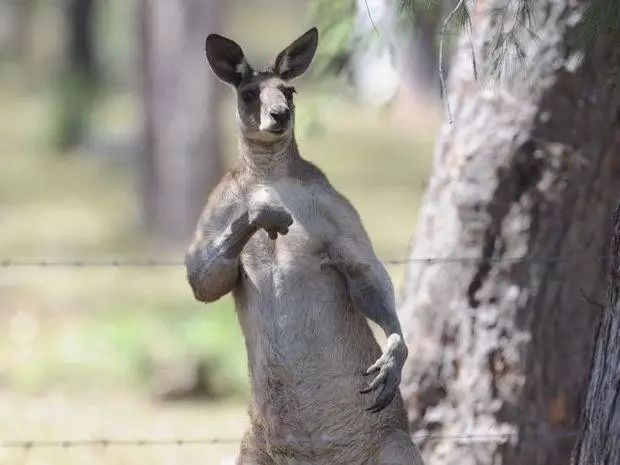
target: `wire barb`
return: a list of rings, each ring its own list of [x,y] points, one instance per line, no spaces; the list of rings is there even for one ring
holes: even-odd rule
[[[0,442],[0,449],[21,449],[26,450],[52,448],[68,450],[78,448],[101,447],[105,448],[114,447],[146,447],[179,446],[177,447],[223,444],[238,444],[242,438],[229,438],[205,437],[203,438],[170,438],[148,439],[112,439],[108,438],[67,440],[38,440],[6,441]],[[554,433],[543,431],[535,431],[528,434],[510,433],[495,433],[477,434],[469,433],[444,435],[429,433],[419,433],[411,436],[412,440],[419,442],[430,441],[450,441],[464,444],[501,443],[516,439],[520,442],[546,442],[553,440],[573,439],[578,435],[578,431],[569,431]]]
[[[64,449],[77,448],[100,447],[106,448],[111,447],[141,447],[174,446],[209,445],[214,444],[235,444],[240,442],[241,438],[217,438],[185,438],[151,439],[89,439],[67,440],[42,440],[8,441],[0,442],[0,449],[22,449],[27,450],[49,448]]]
[[[38,258],[34,259],[2,258],[0,262],[0,268],[77,268],[81,269],[92,268],[171,268],[184,266],[184,260],[171,258],[167,259],[149,258],[123,260],[114,258],[90,259],[48,259]],[[531,255],[512,257],[467,257],[463,256],[443,257],[414,257],[398,259],[387,259],[382,261],[386,265],[404,265],[414,263],[424,264],[428,265],[458,263],[464,264],[499,263],[546,263],[563,262],[583,258],[598,261],[607,261],[611,258],[607,255],[593,255],[590,250],[556,256],[537,256]]]

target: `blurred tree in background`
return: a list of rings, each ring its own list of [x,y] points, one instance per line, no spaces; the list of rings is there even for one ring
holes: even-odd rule
[[[59,99],[56,136],[58,144],[61,150],[67,150],[73,148],[83,141],[86,134],[97,88],[99,84],[98,79],[99,73],[97,68],[95,23],[97,6],[95,0],[66,0],[65,9],[65,61],[58,84]]]
[[[348,75],[362,100],[377,105],[404,100],[407,106],[410,101],[434,104],[439,95],[438,76],[438,24],[442,10],[442,2],[419,0],[419,4],[388,0],[312,0],[312,14],[321,30],[321,38],[325,55],[319,65],[324,70]]]
[[[101,4],[94,0],[61,0],[54,14],[62,22],[58,24],[58,51],[54,50],[42,61],[52,69],[54,102],[51,135],[60,154],[84,145],[108,155],[113,148],[122,146],[125,159],[135,152],[141,153],[136,171],[140,184],[142,203],[139,210],[146,226],[162,239],[185,242],[191,233],[207,195],[222,174],[217,109],[221,88],[210,75],[204,60],[204,40],[207,34],[221,27],[224,3],[216,0],[204,1],[159,2],[155,0],[146,0],[125,5]],[[29,48],[34,38],[33,23],[50,21],[52,6],[33,0],[8,0],[0,5],[6,17],[0,38],[1,50],[25,73],[28,66]],[[143,129],[141,140],[136,144],[132,133],[130,143],[89,130],[95,112],[100,111],[96,98],[107,93],[133,92],[137,84],[141,89]],[[139,17],[132,25],[142,24],[135,36],[140,45],[135,53],[126,51],[128,44],[115,37],[124,24],[108,24],[111,18],[120,13]],[[132,79],[137,70],[142,75],[141,86]],[[126,56],[128,63],[113,62],[119,56]],[[124,46],[125,50],[110,49]]]
[[[32,36],[32,24],[33,12],[36,0],[11,0],[4,3],[0,3],[0,20],[3,24],[0,30],[4,31],[4,36],[0,38],[0,43],[5,51],[5,54],[11,57],[12,59],[25,57],[29,55]]]
[[[187,0],[179,3],[166,0],[143,0],[141,4],[142,28],[142,64],[144,111],[145,122],[143,155],[141,164],[143,209],[147,225],[165,238],[180,241],[187,241],[195,227],[196,221],[210,191],[221,177],[223,168],[220,151],[217,111],[220,87],[214,78],[210,76],[204,60],[204,42],[206,35],[219,27],[224,3],[219,0]]]
[[[440,21],[445,8],[445,3],[439,2],[428,2],[418,0],[419,6],[414,6],[401,2],[397,4],[397,19],[404,36],[401,40],[401,46],[395,50],[400,64],[399,69],[404,85],[400,91],[410,93],[415,100],[428,100],[434,104],[439,97],[438,54]]]
[[[350,65],[352,81],[360,98],[364,101],[376,105],[384,104],[393,99],[398,90],[400,77],[396,50],[400,48],[401,33],[397,29],[394,2],[387,0],[356,0],[355,5],[355,18],[353,34],[350,39],[351,57]]]

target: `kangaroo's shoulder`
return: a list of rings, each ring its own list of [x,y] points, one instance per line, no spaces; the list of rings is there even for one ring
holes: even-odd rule
[[[244,181],[236,170],[232,169],[224,174],[218,183],[211,191],[208,197],[201,217],[203,222],[207,218],[219,217],[223,218],[227,218],[229,214],[237,209],[239,204],[242,203],[246,195],[244,190],[246,190]]]
[[[291,165],[289,173],[290,177],[305,184],[315,185],[320,188],[331,188],[331,185],[323,171],[313,163],[300,157]]]
[[[346,197],[337,191],[331,183],[323,171],[313,163],[305,159],[301,158],[293,166],[290,172],[291,178],[303,184],[305,188],[309,189],[322,197],[324,196],[343,203],[350,204]]]
[[[303,184],[307,188],[313,192],[315,198],[320,199],[320,203],[325,207],[331,210],[333,215],[339,215],[345,217],[352,217],[354,220],[359,221],[359,215],[355,208],[346,196],[341,193],[332,185],[323,171],[310,161],[301,158],[299,163],[291,173],[291,176]]]
[[[217,186],[213,189],[213,193],[227,193],[230,195],[237,197],[241,197],[245,196],[255,183],[245,170],[237,166],[225,172]]]

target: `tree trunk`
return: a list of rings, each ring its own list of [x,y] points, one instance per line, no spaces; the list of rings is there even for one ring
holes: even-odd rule
[[[98,77],[96,59],[95,17],[97,4],[92,0],[69,0],[66,5],[66,63],[59,82],[58,95],[59,99],[56,120],[56,144],[63,150],[68,150],[78,145],[84,138],[88,130],[89,119],[94,102],[97,86]]]
[[[73,72],[94,79],[96,75],[95,48],[94,12],[95,6],[93,0],[70,0],[68,14],[68,61]]]
[[[438,102],[440,94],[438,71],[438,44],[439,26],[438,21],[440,8],[436,4],[418,11],[414,11],[411,23],[400,33],[401,41],[395,49],[401,82],[400,91],[402,99],[411,99],[415,102],[429,103],[434,104]]]
[[[526,44],[524,63],[509,81],[485,79],[492,68],[491,45],[502,15],[475,14],[473,44],[463,37],[451,73],[451,100],[454,122],[444,124],[436,150],[431,180],[423,204],[410,257],[466,257],[474,260],[410,264],[399,309],[411,355],[403,374],[402,388],[413,429],[441,435],[478,434],[509,434],[509,439],[472,442],[428,441],[421,445],[427,463],[457,465],[566,465],[574,438],[566,434],[576,429],[599,310],[583,300],[582,294],[595,298],[602,294],[605,271],[603,256],[613,208],[620,185],[619,153],[620,97],[617,88],[609,85],[609,79],[620,62],[618,39],[595,45],[587,61],[578,59],[575,26],[582,14],[586,1],[541,0],[531,3],[537,22],[538,40]],[[471,45],[474,49],[482,83],[473,80]],[[487,11],[500,2],[484,2]]]
[[[35,6],[34,0],[11,0],[3,3],[0,7],[0,14],[3,18],[0,22],[0,28],[3,30],[0,33],[0,49],[6,47],[7,55],[14,59],[25,62],[29,59],[32,37],[33,18],[34,14]]]
[[[620,463],[620,207],[617,208],[615,218],[615,229],[610,254],[607,296],[598,332],[595,351],[591,367],[589,385],[581,430],[574,452],[573,465],[603,465]]]
[[[143,174],[143,205],[146,223],[164,238],[179,241],[186,240],[193,230],[207,196],[222,174],[222,163],[220,159],[217,122],[218,84],[209,74],[205,61],[204,42],[208,33],[215,32],[219,22],[221,2],[217,0],[188,0],[183,2],[164,0],[142,0],[143,38],[143,92],[145,113],[144,150],[141,169]]]

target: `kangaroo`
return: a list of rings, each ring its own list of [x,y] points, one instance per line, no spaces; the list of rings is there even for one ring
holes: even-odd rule
[[[211,302],[231,291],[246,343],[251,389],[249,408],[250,426],[241,443],[237,465],[422,465],[422,460],[409,435],[406,415],[399,389],[401,370],[408,353],[395,311],[394,292],[388,275],[376,256],[355,208],[331,186],[323,172],[300,156],[294,136],[294,88],[288,83],[306,71],[312,61],[318,42],[318,30],[312,28],[283,50],[267,70],[255,72],[238,44],[217,34],[206,37],[206,57],[215,75],[236,89],[239,148],[237,164],[211,193],[186,256],[187,277],[197,300]],[[378,323],[387,335],[386,349],[382,353],[365,318]],[[378,390],[377,396],[369,403],[367,395]],[[364,376],[377,375],[366,384]]]

